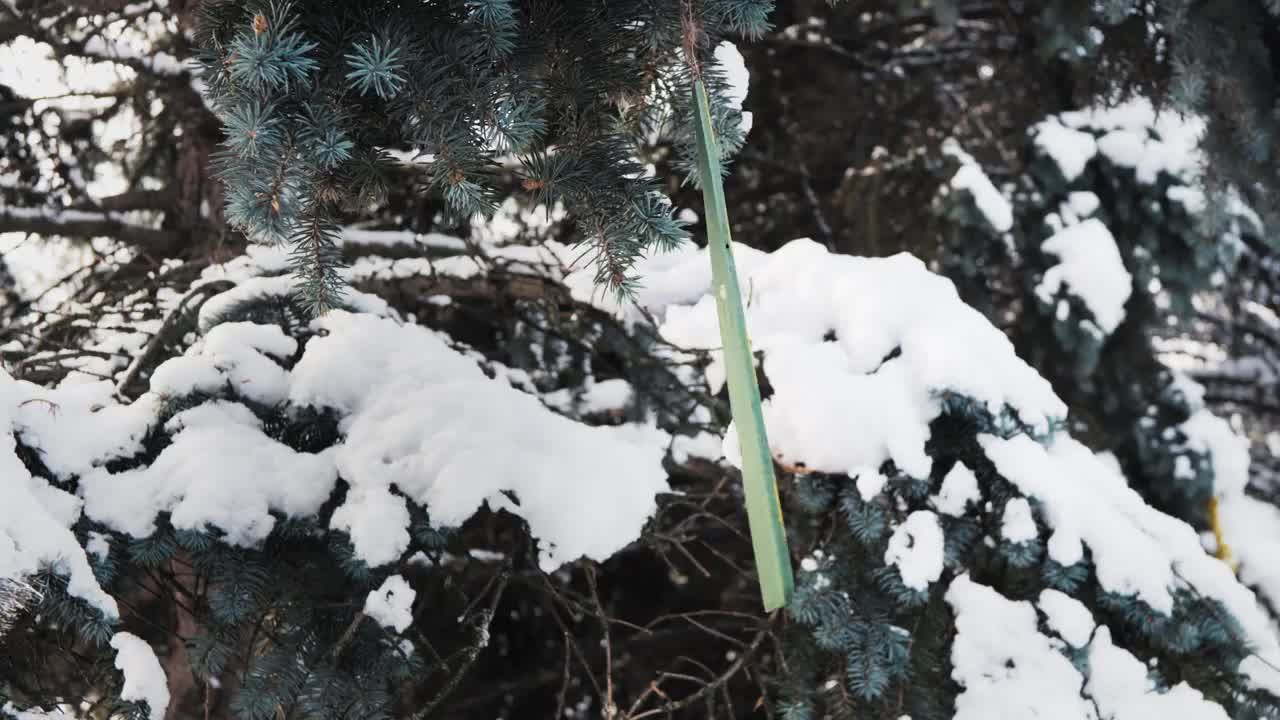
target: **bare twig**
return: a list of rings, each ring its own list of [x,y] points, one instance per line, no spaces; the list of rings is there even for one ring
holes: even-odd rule
[[[571,646],[571,640],[568,634],[563,633],[564,651],[565,649],[561,685],[557,697],[557,708],[552,720],[559,720],[563,715],[565,708],[568,688],[570,679]]]
[[[588,564],[585,571],[595,608],[595,612],[602,628],[605,654],[605,669],[606,689],[605,700],[602,714],[605,720],[611,720],[616,717],[618,711],[614,698],[613,669],[613,654],[609,620],[603,608],[599,595],[596,579],[594,566]]]
[[[201,285],[190,291],[165,319],[160,328],[151,338],[144,349],[131,364],[116,388],[117,395],[125,396],[141,371],[152,362],[163,347],[165,341],[175,335],[175,331],[181,327],[182,321],[198,311],[209,298],[234,286],[233,282],[222,280]]]
[[[368,616],[361,610],[356,613],[352,620],[348,625],[343,634],[330,650],[329,653],[331,659],[336,660],[340,655],[345,646],[350,643],[363,620]]]
[[[756,635],[744,651],[721,673],[694,693],[674,702],[665,702],[662,706],[636,713],[634,708],[627,716],[627,720],[640,720],[644,718],[670,714],[704,700],[715,693],[741,671],[756,654],[767,638],[771,636],[774,628],[780,617],[780,613],[776,611],[771,614],[767,623]],[[664,673],[665,676],[678,677],[677,673]],[[693,676],[682,676],[687,679]]]
[[[457,687],[478,658],[482,650],[489,644],[489,629],[510,577],[511,572],[509,567],[505,567],[498,576],[495,588],[491,595],[489,605],[482,610],[474,629],[475,635],[474,641],[466,650],[462,663],[443,688],[418,712],[412,716],[413,720],[424,720],[431,716],[433,712]]]

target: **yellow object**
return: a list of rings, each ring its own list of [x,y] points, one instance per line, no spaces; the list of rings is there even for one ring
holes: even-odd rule
[[[1228,564],[1234,572],[1238,569],[1238,564],[1232,558],[1230,548],[1226,542],[1223,528],[1219,512],[1219,504],[1217,496],[1210,498],[1208,505],[1208,513],[1210,526],[1214,536],[1216,545],[1215,557]]]

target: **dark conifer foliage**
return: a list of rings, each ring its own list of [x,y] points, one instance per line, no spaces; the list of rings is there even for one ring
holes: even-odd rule
[[[1074,100],[1085,105],[1098,98],[1107,103],[1138,92],[1177,112],[1192,113],[1207,120],[1203,143],[1207,159],[1206,182],[1222,199],[1229,190],[1241,191],[1274,228],[1280,208],[1280,106],[1280,5],[1273,0],[1243,0],[1239,2],[1198,2],[1194,0],[1050,0],[1010,3],[1010,10],[1024,19],[1036,53],[1043,60],[1091,69],[1073,76],[1067,86],[1078,95]],[[939,25],[951,25],[990,4],[965,0],[899,0],[903,9],[931,9]]]
[[[677,144],[688,162],[690,76],[683,52],[685,4],[694,21],[698,54],[705,54],[724,35],[756,37],[765,31],[771,3],[755,0],[684,3],[680,0],[605,2],[473,0],[434,3],[237,1],[215,0],[204,4],[199,37],[209,98],[227,133],[217,164],[227,187],[227,218],[252,238],[292,244],[307,303],[316,312],[334,306],[341,292],[334,249],[338,218],[365,212],[384,200],[397,162],[426,164],[421,191],[443,195],[449,215],[461,220],[491,214],[502,197],[497,178],[503,163],[517,162],[524,189],[549,202],[563,202],[575,219],[585,251],[598,269],[597,282],[624,294],[635,280],[629,268],[643,249],[671,247],[688,236],[642,159],[659,141]],[[708,71],[721,138],[730,151],[741,142],[740,115],[723,101],[723,79],[713,64]]]

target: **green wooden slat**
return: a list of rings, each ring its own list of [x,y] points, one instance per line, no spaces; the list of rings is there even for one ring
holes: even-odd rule
[[[708,98],[703,82],[699,78],[694,85],[695,97],[698,165],[705,205],[704,209],[713,275],[713,283],[726,366],[731,408],[742,451],[742,475],[751,536],[765,611],[771,611],[789,602],[794,586],[791,562],[761,406],[760,394],[746,330],[745,315],[731,248],[731,239],[721,177],[720,154],[712,124]]]

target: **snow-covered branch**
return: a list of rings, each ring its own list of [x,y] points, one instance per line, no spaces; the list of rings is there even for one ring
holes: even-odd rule
[[[129,223],[116,213],[74,210],[59,210],[40,208],[0,207],[0,232],[19,232],[53,236],[80,237],[109,237],[151,252],[166,253],[176,249],[183,240],[183,233]]]

